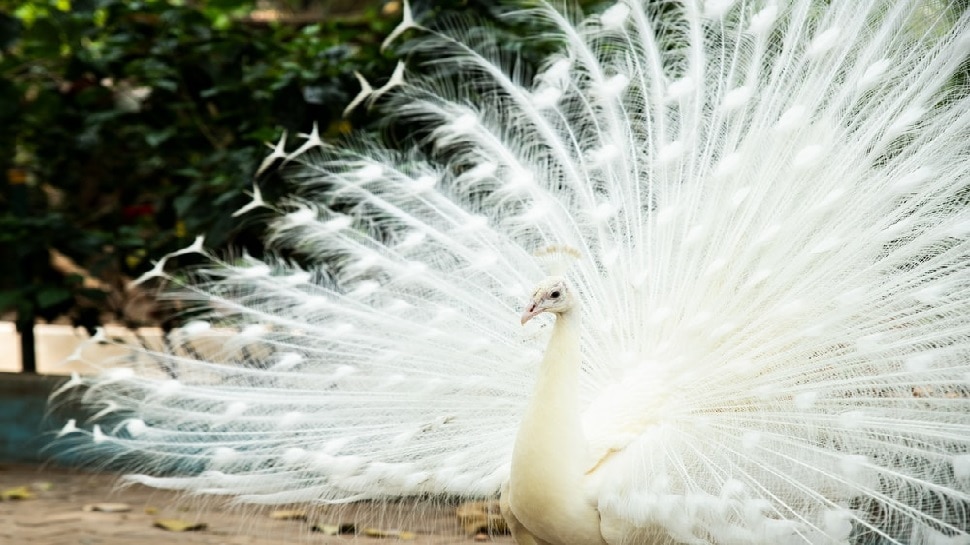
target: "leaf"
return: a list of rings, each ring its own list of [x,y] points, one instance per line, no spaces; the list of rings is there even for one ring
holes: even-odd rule
[[[108,293],[100,289],[94,288],[82,288],[77,291],[78,295],[96,301],[103,301],[107,299]]]
[[[153,526],[169,531],[177,532],[198,531],[204,530],[207,528],[207,524],[202,522],[190,522],[180,519],[158,519],[154,521]]]
[[[6,501],[15,500],[23,500],[32,499],[34,496],[32,492],[25,486],[18,486],[20,487],[9,488],[0,492],[0,500]]]
[[[25,296],[25,292],[22,290],[0,290],[0,311],[2,311],[13,308],[20,304],[20,302],[24,300]]]
[[[498,501],[491,501],[466,502],[459,505],[456,510],[456,514],[459,523],[467,535],[474,535],[482,532],[489,533],[509,533],[505,519],[502,515]]]
[[[71,291],[65,288],[57,286],[47,286],[40,289],[37,294],[37,303],[39,307],[43,309],[51,307],[68,300],[72,295]]]
[[[328,536],[334,536],[339,535],[340,531],[340,527],[338,525],[326,524],[318,524],[311,527],[311,532],[318,532]]]
[[[402,540],[413,540],[417,537],[413,532],[394,530],[385,530],[373,528],[366,528],[362,531],[365,536],[377,538],[396,538]]]
[[[176,130],[169,128],[164,130],[146,133],[145,138],[146,142],[153,148],[157,147],[174,136]]]
[[[82,511],[93,512],[118,513],[131,511],[131,506],[126,503],[113,503],[108,502],[83,505]]]
[[[330,524],[324,523],[322,524],[316,524],[311,527],[311,531],[324,533],[326,535],[357,534],[357,528],[355,523],[350,523]]]
[[[278,510],[272,511],[269,515],[271,519],[278,520],[304,520],[307,518],[307,514],[306,510],[295,509],[291,510]]]
[[[183,217],[189,215],[189,211],[195,204],[197,200],[196,196],[191,194],[186,193],[175,198],[173,202],[173,206],[178,216]]]
[[[153,87],[161,89],[167,91],[171,92],[175,92],[178,88],[178,82],[172,79],[168,78],[161,78],[163,79],[158,79],[153,82]]]

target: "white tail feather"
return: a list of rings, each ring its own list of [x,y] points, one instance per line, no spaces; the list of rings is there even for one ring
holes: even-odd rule
[[[210,315],[172,334],[168,351],[134,350],[126,371],[110,370],[86,380],[85,400],[124,425],[96,429],[97,447],[143,453],[132,479],[154,486],[237,496],[253,503],[332,502],[423,494],[493,495],[507,477],[513,441],[544,345],[547,320],[520,329],[517,318],[530,286],[544,274],[533,253],[546,246],[572,246],[581,256],[567,273],[584,302],[582,402],[593,462],[607,460],[596,474],[596,501],[613,543],[650,534],[685,543],[829,543],[877,535],[891,543],[967,543],[970,492],[970,96],[953,78],[967,67],[970,16],[942,5],[861,0],[857,2],[621,2],[578,25],[551,9],[536,9],[564,46],[528,85],[461,40],[426,29],[425,47],[443,51],[421,77],[397,75],[394,88],[382,89],[389,113],[432,127],[417,149],[398,153],[364,142],[349,148],[332,148],[314,131],[296,152],[272,151],[294,163],[296,192],[269,228],[269,243],[306,257],[309,268],[248,258],[213,265],[182,286]],[[437,77],[439,67],[455,68],[483,87],[458,87]]]

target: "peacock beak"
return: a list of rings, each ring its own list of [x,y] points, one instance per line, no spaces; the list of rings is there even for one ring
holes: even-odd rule
[[[521,325],[525,325],[531,319],[542,312],[542,310],[536,302],[530,302],[526,309],[524,311],[521,316]]]

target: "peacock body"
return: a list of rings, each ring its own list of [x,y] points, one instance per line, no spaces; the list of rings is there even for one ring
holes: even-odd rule
[[[429,128],[410,150],[392,151],[370,142],[335,147],[311,132],[294,152],[279,144],[270,157],[288,162],[294,190],[267,227],[270,247],[303,255],[312,266],[244,257],[196,271],[190,280],[155,269],[209,314],[171,333],[166,351],[132,347],[132,355],[90,377],[72,379],[105,422],[63,432],[133,461],[132,481],[194,493],[225,494],[247,503],[334,503],[424,495],[501,496],[519,543],[907,543],[970,544],[970,101],[965,78],[970,51],[970,13],[941,2],[688,1],[671,3],[628,0],[578,22],[544,5],[525,13],[548,23],[561,47],[528,82],[511,74],[485,47],[427,28],[416,48],[437,52],[435,62],[379,91],[386,113]],[[449,82],[456,71],[475,86]],[[420,27],[407,11],[403,27]],[[549,298],[562,290],[566,308]]]

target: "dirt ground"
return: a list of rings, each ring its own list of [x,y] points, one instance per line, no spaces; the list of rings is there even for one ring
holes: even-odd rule
[[[454,505],[355,505],[331,511],[308,512],[299,508],[234,508],[217,499],[179,498],[177,494],[136,485],[118,488],[115,476],[59,468],[22,465],[1,465],[0,470],[0,544],[32,545],[138,545],[158,543],[186,545],[314,545],[355,543],[380,545],[394,543],[422,545],[470,544],[479,542],[506,545],[513,543],[509,536],[468,535],[459,525]],[[168,520],[170,529],[181,523],[188,525],[205,524],[203,529],[179,531],[157,527],[155,522]],[[328,536],[341,525],[344,533]]]

